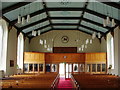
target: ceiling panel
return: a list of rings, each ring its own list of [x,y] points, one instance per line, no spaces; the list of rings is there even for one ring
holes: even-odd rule
[[[64,29],[70,28],[75,29],[73,28],[77,28],[77,26],[53,26],[54,28],[58,28],[62,29],[66,28]]]
[[[91,2],[89,3],[87,8],[89,9],[97,12],[103,14],[114,18],[120,20],[119,15],[120,10],[116,8],[110,6],[99,2]]]
[[[82,27],[79,27],[80,30],[83,31],[87,32],[92,34],[94,32],[90,30]]]
[[[44,8],[43,7],[43,6],[41,2],[33,2],[33,3],[26,5],[22,7],[9,12],[4,14],[5,18],[6,17],[11,21],[17,19],[18,15],[20,14],[22,16],[29,15],[27,14],[35,12]]]
[[[28,25],[37,21],[41,20],[45,18],[47,18],[47,17],[46,13],[42,13],[42,14],[34,16],[35,17],[31,17],[30,23],[27,23],[27,22],[23,25],[16,23],[16,26],[21,27]]]
[[[56,17],[60,16],[58,17],[80,17],[82,12],[80,11],[50,11],[49,14],[50,12],[50,16]]]
[[[102,27],[97,26],[93,24],[83,21],[80,23],[83,25],[94,29],[105,33],[107,30],[108,32],[108,30]]]
[[[36,29],[50,24],[49,21],[45,21],[45,22],[38,24],[29,28],[23,30],[24,33],[26,33]]]
[[[51,29],[50,25],[49,27],[47,27],[41,30],[41,32],[43,32],[47,31]]]
[[[83,17],[91,20],[97,22],[101,24],[103,24],[103,19],[94,15],[90,14],[85,12],[84,16]]]
[[[19,2],[2,2],[2,9],[4,9],[17,3]]]
[[[78,20],[51,20],[53,24],[54,23],[78,23],[80,21]]]
[[[62,1],[58,2],[47,2],[46,6],[47,4],[47,7],[83,7],[85,3],[86,2],[68,2],[70,1],[66,2],[60,2]]]

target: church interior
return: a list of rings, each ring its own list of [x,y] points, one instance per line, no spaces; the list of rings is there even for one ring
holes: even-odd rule
[[[18,89],[23,90],[32,89],[45,90],[43,89],[52,90],[120,90],[120,28],[120,0],[66,0],[4,0],[0,0],[0,89]]]

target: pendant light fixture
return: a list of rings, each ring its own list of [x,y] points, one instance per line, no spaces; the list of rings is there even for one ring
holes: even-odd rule
[[[106,19],[103,19],[103,27],[107,27],[106,26],[107,22],[106,24]]]
[[[90,44],[92,44],[92,39],[90,39]]]
[[[109,16],[107,14],[106,23],[108,25],[110,25],[110,21],[111,23]]]
[[[80,46],[78,50],[81,51],[81,47]]]
[[[101,33],[99,31],[98,36],[98,38],[101,38]]]
[[[113,28],[116,24],[114,19],[112,19],[112,26]]]
[[[38,31],[38,35],[42,34],[41,33],[39,29]]]
[[[26,24],[25,23],[25,19],[26,18],[22,17],[22,25]]]
[[[95,39],[96,37],[96,32],[93,32],[92,37],[92,39]]]

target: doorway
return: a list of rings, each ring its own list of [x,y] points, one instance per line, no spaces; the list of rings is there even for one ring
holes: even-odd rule
[[[60,77],[64,77],[65,79],[65,63],[60,63],[59,66],[59,71]]]

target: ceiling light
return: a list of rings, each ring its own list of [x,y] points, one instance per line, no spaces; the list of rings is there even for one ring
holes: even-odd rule
[[[116,24],[114,19],[112,19],[112,26],[113,28]]]
[[[99,32],[98,34],[98,38],[101,38],[101,34]]]
[[[30,21],[30,15],[27,15],[27,23],[31,22]]]
[[[41,30],[38,30],[38,34],[39,36],[41,32],[39,31]]]
[[[92,39],[90,39],[90,44],[92,44]]]
[[[81,51],[81,47],[79,47],[79,51]]]
[[[44,40],[44,44],[46,44],[46,40]]]
[[[19,14],[17,23],[20,24],[21,22],[21,16]]]
[[[22,17],[22,25],[26,24],[25,23],[25,19],[26,18]]]
[[[93,32],[92,37],[92,39],[95,39],[96,35],[96,32]]]
[[[107,27],[106,26],[107,22],[106,24],[106,19],[103,19],[103,27]]]
[[[111,24],[110,23],[110,19],[109,16],[107,16],[106,21],[107,25]]]
[[[47,48],[47,45],[44,45],[44,48]]]

